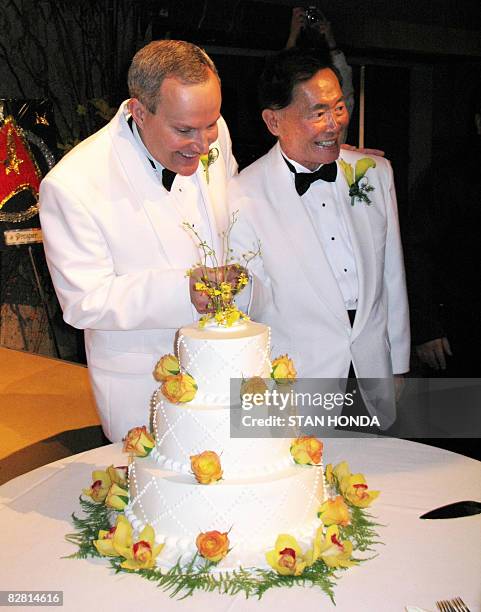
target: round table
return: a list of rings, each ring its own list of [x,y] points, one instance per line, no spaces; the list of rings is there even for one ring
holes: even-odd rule
[[[445,520],[420,520],[419,516],[429,510],[451,502],[469,499],[481,501],[481,462],[447,451],[413,442],[385,438],[365,439],[325,439],[325,462],[336,463],[345,459],[353,472],[364,472],[371,489],[381,489],[381,495],[371,508],[372,513],[384,526],[378,531],[383,544],[376,547],[377,557],[342,574],[335,590],[336,608],[318,588],[275,589],[266,593],[261,600],[199,592],[184,601],[173,600],[153,583],[131,574],[114,574],[106,561],[98,559],[73,560],[62,558],[74,552],[75,548],[63,538],[73,530],[70,518],[72,512],[79,512],[78,498],[82,488],[90,484],[92,470],[127,463],[119,444],[102,447],[52,463],[17,478],[0,487],[0,524],[1,590],[59,590],[64,592],[64,610],[134,611],[139,610],[232,612],[312,610],[331,609],[340,612],[400,612],[409,604],[434,611],[436,600],[461,596],[472,612],[481,612],[481,515]]]

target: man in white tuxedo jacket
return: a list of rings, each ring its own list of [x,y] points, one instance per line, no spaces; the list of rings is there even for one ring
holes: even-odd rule
[[[233,249],[241,253],[261,244],[262,257],[251,262],[252,281],[257,290],[253,293],[249,311],[253,319],[271,326],[273,355],[288,353],[293,359],[300,378],[346,378],[354,371],[357,378],[384,378],[392,390],[393,374],[402,374],[409,369],[410,336],[404,270],[392,170],[388,161],[380,157],[372,157],[375,166],[368,169],[359,186],[371,185],[372,191],[363,190],[370,202],[352,197],[340,163],[342,159],[353,167],[365,155],[340,149],[340,135],[349,119],[339,81],[334,71],[319,58],[312,58],[297,49],[283,52],[269,62],[261,78],[260,97],[263,118],[269,130],[279,140],[268,153],[232,179],[229,188],[230,207],[241,212],[232,234]],[[392,393],[387,404],[376,411],[384,414],[383,429],[391,424],[394,417]],[[379,391],[364,389],[363,394],[368,410],[373,414]],[[311,183],[317,169],[326,176]]]
[[[186,271],[200,259],[193,236],[183,228],[183,221],[193,224],[200,235],[220,253],[219,233],[227,226],[226,182],[237,170],[226,124],[220,115],[221,95],[218,74],[210,58],[196,46],[180,41],[154,41],[139,51],[134,58],[129,73],[130,100],[123,103],[109,124],[76,147],[57,164],[41,183],[40,213],[47,259],[53,282],[67,323],[84,330],[89,372],[105,436],[114,441],[120,440],[131,427],[147,424],[149,400],[156,386],[152,373],[159,356],[174,352],[174,336],[178,328],[197,319],[197,311],[191,302]],[[207,173],[199,159],[209,151],[213,151]]]

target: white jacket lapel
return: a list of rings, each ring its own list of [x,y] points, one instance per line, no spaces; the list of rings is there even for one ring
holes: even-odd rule
[[[131,130],[127,123],[124,112],[124,103],[108,127],[115,152],[123,172],[123,176],[129,184],[139,206],[142,206],[158,239],[160,248],[167,262],[171,267],[189,269],[198,259],[198,254],[194,242],[182,225],[184,221],[195,223],[197,219],[191,214],[186,214],[175,192],[167,192],[162,186],[147,157],[140,153]]]
[[[337,193],[337,201],[340,205],[340,209],[349,234],[355,260],[358,279],[358,304],[355,321],[353,328],[353,338],[357,335],[363,327],[370,312],[374,296],[376,273],[376,264],[374,246],[368,212],[366,203],[356,200],[352,207],[347,183],[338,164],[338,175],[335,185]],[[371,207],[375,205],[374,196],[370,196],[373,201]]]
[[[291,247],[292,251],[297,257],[308,283],[311,284],[319,298],[331,311],[338,319],[345,323],[347,317],[342,295],[306,209],[295,189],[290,172],[281,154],[278,143],[269,153],[266,168],[269,174],[266,178],[268,189],[271,193],[270,200],[277,212],[279,222],[284,231],[284,239]]]
[[[224,255],[222,251],[223,242],[221,238],[221,234],[227,227],[226,182],[225,172],[222,176],[219,176],[221,163],[219,162],[218,172],[214,172],[214,163],[209,169],[209,184],[207,181],[203,166],[200,162],[195,176],[201,195],[211,229],[213,240],[212,246],[216,253],[219,263],[221,263]]]

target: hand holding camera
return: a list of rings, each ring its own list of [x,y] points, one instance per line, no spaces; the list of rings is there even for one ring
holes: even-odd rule
[[[304,12],[305,20],[305,27],[313,27],[317,28],[318,25],[322,22],[327,23],[327,20],[321,11],[317,7],[312,5],[306,8]]]
[[[288,48],[296,46],[302,30],[310,38],[314,35],[318,35],[324,39],[329,49],[332,50],[336,48],[336,44],[330,23],[320,9],[316,5],[311,5],[306,8],[302,7],[297,7],[293,9],[292,13],[290,33],[286,46]]]

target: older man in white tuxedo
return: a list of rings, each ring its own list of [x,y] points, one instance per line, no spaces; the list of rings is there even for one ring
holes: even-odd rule
[[[329,65],[298,50],[289,50],[271,59],[261,77],[260,94],[263,118],[269,130],[278,140],[271,150],[232,180],[229,187],[230,207],[241,212],[233,232],[232,243],[236,251],[242,252],[261,242],[262,259],[252,262],[253,284],[258,288],[252,295],[250,315],[271,326],[274,354],[287,353],[293,358],[300,377],[347,378],[350,371],[360,378],[392,379],[393,374],[402,374],[409,369],[410,336],[404,270],[392,170],[388,160],[376,156],[361,164],[368,171],[358,183],[358,198],[353,193],[344,174],[366,155],[340,149],[340,136],[349,119],[338,77]],[[364,397],[371,414],[380,396],[375,390],[371,399],[364,388]],[[383,429],[391,424],[395,413],[384,405]]]
[[[129,71],[130,99],[123,103],[109,124],[73,149],[41,182],[40,213],[47,259],[53,282],[67,323],[85,330],[86,353],[91,380],[104,432],[111,441],[120,440],[131,427],[148,423],[148,401],[156,386],[152,371],[159,356],[172,351],[175,330],[197,319],[197,310],[191,302],[186,272],[199,258],[196,244],[182,225],[185,221],[193,224],[200,235],[220,253],[219,233],[227,226],[226,182],[237,170],[226,125],[220,115],[221,95],[219,78],[213,62],[201,49],[187,42],[164,40],[151,43],[136,53]],[[212,164],[206,172],[199,158],[210,151]]]

